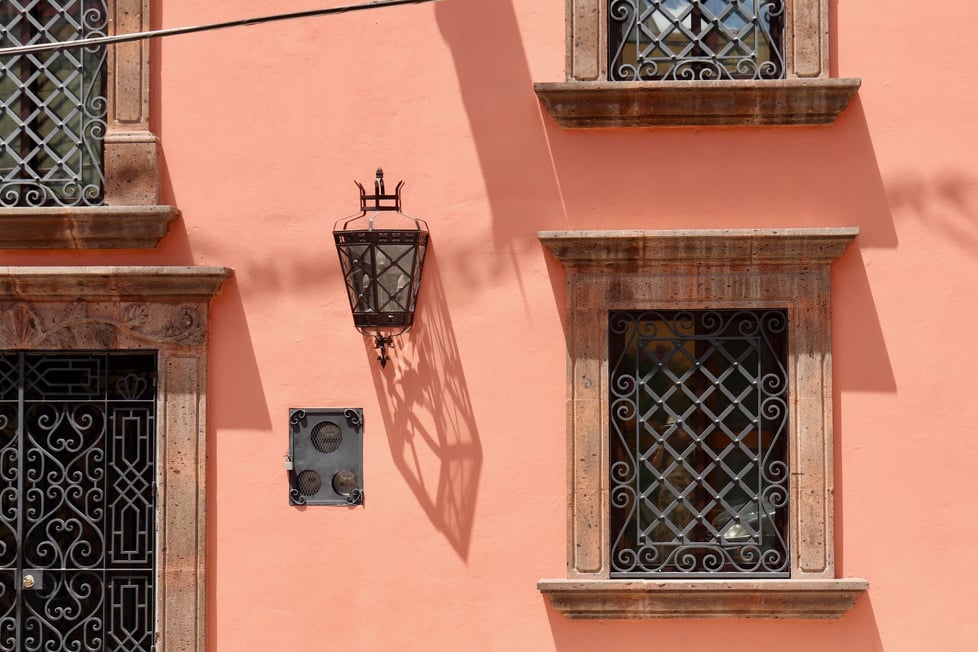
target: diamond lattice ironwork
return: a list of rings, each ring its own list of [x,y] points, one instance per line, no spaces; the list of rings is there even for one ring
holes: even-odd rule
[[[104,74],[106,51],[105,46],[85,46],[40,53],[2,56],[0,60],[0,206],[94,205],[102,202],[104,182],[102,167],[107,105]],[[0,4],[0,48],[75,40],[106,35],[108,23],[106,0],[3,0]]]
[[[611,576],[687,576],[693,573],[725,578],[745,575],[784,576],[788,575],[787,318],[784,310],[708,310],[700,311],[614,311],[609,321]]]

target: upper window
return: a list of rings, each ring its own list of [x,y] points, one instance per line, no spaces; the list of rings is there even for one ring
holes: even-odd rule
[[[554,117],[564,128],[705,125],[771,125],[826,124],[833,122],[859,87],[860,79],[829,79],[829,0],[567,0],[566,81],[537,83],[534,88]]]
[[[104,193],[102,140],[106,130],[105,47],[90,46],[0,57],[0,206],[28,206],[100,204]],[[9,0],[0,5],[0,48],[61,42],[105,35],[108,21],[108,11],[104,0],[89,2],[48,0],[39,2]]]
[[[781,79],[784,75],[784,0],[610,0],[608,13],[609,77],[615,80],[688,80],[738,79]]]
[[[554,607],[572,618],[700,617],[830,618],[842,615],[869,585],[863,580],[837,578],[835,564],[829,266],[856,235],[856,229],[785,229],[781,230],[543,232],[539,237],[566,268],[568,372],[568,578],[539,581]]]
[[[145,40],[102,46],[87,45],[0,56],[0,249],[69,249],[152,248],[158,244],[178,214],[174,207],[160,205],[160,174],[158,140],[149,127],[150,89],[149,42]],[[47,45],[103,36],[144,32],[150,28],[150,0],[5,0],[0,3],[0,49]]]

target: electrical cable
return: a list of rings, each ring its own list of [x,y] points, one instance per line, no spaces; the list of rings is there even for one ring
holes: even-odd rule
[[[280,14],[201,25],[153,30],[117,35],[95,37],[55,42],[0,48],[0,56],[9,56],[76,48],[86,46],[97,46],[128,42],[244,26],[248,26],[272,22],[336,14],[392,6],[441,1],[439,0],[378,0],[374,2]]]

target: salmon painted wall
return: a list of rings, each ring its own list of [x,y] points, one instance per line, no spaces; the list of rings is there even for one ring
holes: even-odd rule
[[[584,651],[604,649],[938,651],[978,650],[978,508],[978,400],[974,400],[978,264],[978,58],[971,49],[978,4],[950,3],[831,1],[833,76],[863,78],[861,91],[835,125],[815,128],[701,128],[565,131],[541,110],[531,83],[564,79],[564,0],[445,0],[434,3],[170,38],[153,44],[153,124],[162,141],[166,196],[184,215],[156,252],[3,254],[4,264],[188,264],[229,266],[237,274],[213,303],[209,378],[208,547],[208,649],[214,652],[301,650]],[[563,271],[535,239],[538,229],[798,227],[859,226],[863,232],[833,270],[837,522],[839,574],[869,579],[872,588],[843,619],[830,622],[720,621],[579,622],[555,613],[534,586],[539,577],[563,577],[565,565],[565,372]],[[330,233],[333,221],[357,209],[356,179],[369,182],[380,164],[390,180],[405,179],[404,211],[428,219],[433,239],[416,330],[400,341],[386,370],[381,370],[368,343],[353,329]],[[289,507],[284,467],[289,407],[364,407],[365,508]],[[173,27],[322,7],[330,0],[164,0],[154,8],[154,27]]]

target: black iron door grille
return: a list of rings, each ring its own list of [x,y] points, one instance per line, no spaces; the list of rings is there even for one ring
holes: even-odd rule
[[[611,577],[687,577],[691,574],[714,577],[787,577],[790,566],[788,539],[789,480],[788,453],[787,313],[783,310],[700,310],[692,311],[613,311],[609,317],[609,360]]]
[[[155,589],[156,352],[0,352],[0,650],[7,652],[62,651],[136,652],[154,650]]]

